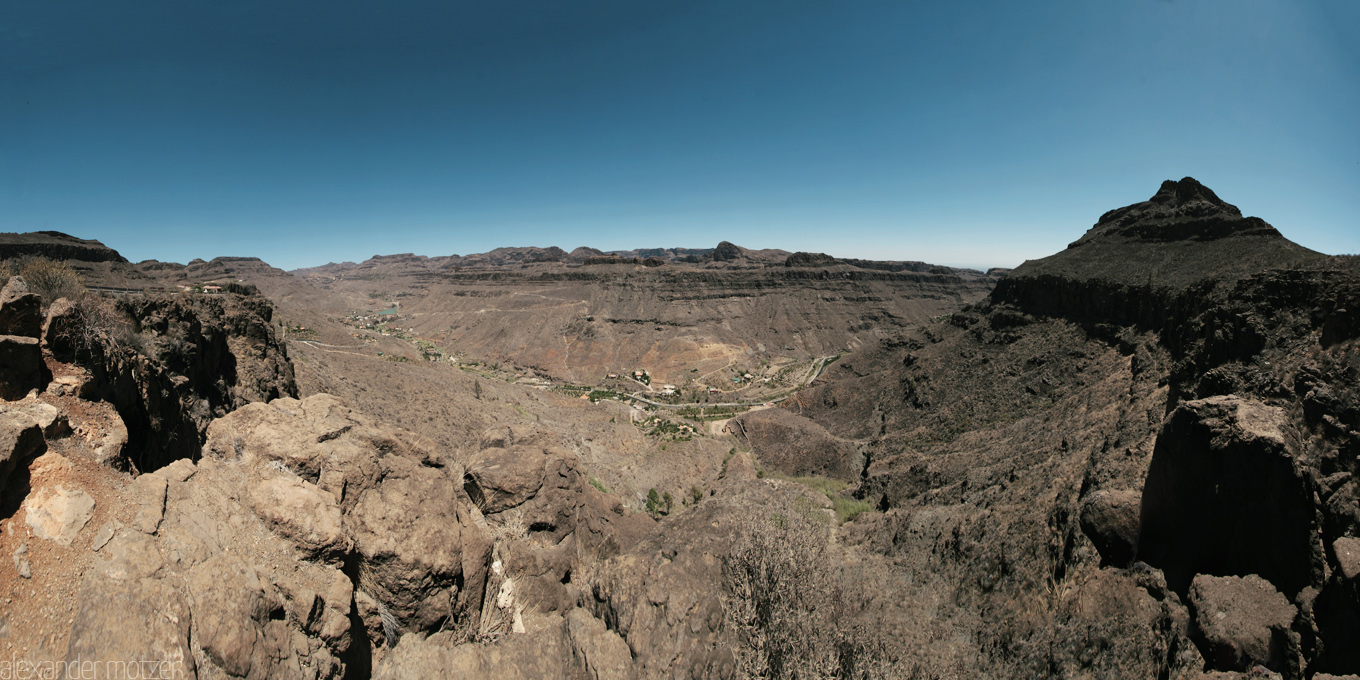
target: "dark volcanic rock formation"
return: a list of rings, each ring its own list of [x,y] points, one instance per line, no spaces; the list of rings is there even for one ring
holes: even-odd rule
[[[27,233],[0,233],[0,260],[26,256],[46,257],[53,260],[75,260],[87,262],[110,262],[127,263],[126,259],[113,249],[96,240],[80,239],[57,231],[40,231]]]
[[[1185,315],[1196,302],[1181,295],[1194,289],[1193,298],[1202,298],[1208,290],[1272,268],[1322,263],[1327,257],[1290,242],[1260,218],[1242,216],[1238,208],[1226,203],[1190,177],[1177,182],[1167,181],[1152,199],[1106,213],[1088,232],[1060,253],[1020,265],[999,283],[993,301],[1013,303],[1033,313],[1081,319],[1097,319],[1120,324],[1136,323],[1156,328],[1164,327],[1172,315]]]
[[[20,399],[31,390],[44,388],[50,379],[50,373],[44,363],[40,343],[36,338],[8,335],[0,335],[0,399],[11,400]]]
[[[11,277],[0,293],[0,335],[14,335],[37,338],[41,335],[43,321],[41,297],[29,291],[27,286],[20,277]]]
[[[710,255],[713,260],[722,262],[738,260],[744,257],[744,250],[736,245],[726,241],[721,241]]]
[[[117,299],[116,312],[105,316],[87,308],[100,303],[88,300],[75,305],[54,304],[44,335],[57,360],[81,364],[91,372],[90,395],[114,405],[128,430],[127,462],[144,472],[154,470],[180,458],[197,459],[210,421],[248,403],[298,394],[286,349],[271,323],[273,307],[262,297],[224,294],[215,296],[138,296]]]
[[[1298,434],[1292,433],[1283,409],[1232,396],[1218,396],[1184,403],[1169,416],[1158,437],[1142,495],[1141,535],[1138,558],[1165,571],[1169,586],[1182,593],[1196,574],[1229,575],[1259,574],[1291,596],[1307,586],[1321,586],[1325,561],[1319,538],[1312,477],[1296,464]]]
[[[1193,634],[1199,639],[1213,668],[1229,671],[1248,671],[1259,665],[1277,671],[1287,671],[1292,678],[1301,675],[1299,664],[1299,636],[1292,628],[1298,610],[1265,579],[1252,575],[1241,577],[1218,577],[1202,575],[1196,577],[1189,590],[1188,601],[1193,611]]]

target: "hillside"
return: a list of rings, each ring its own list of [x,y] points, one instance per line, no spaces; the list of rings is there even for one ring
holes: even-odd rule
[[[845,441],[865,459],[853,494],[883,511],[856,522],[846,538],[886,557],[921,584],[898,594],[907,600],[934,601],[943,587],[955,607],[944,630],[970,641],[962,653],[985,675],[1023,678],[1077,670],[1110,677],[1193,677],[1200,669],[1238,673],[1260,665],[1289,677],[1360,672],[1360,631],[1349,612],[1360,610],[1351,563],[1360,509],[1354,486],[1360,413],[1355,368],[1360,360],[1360,327],[1352,310],[1360,298],[1360,261],[1303,250],[1258,218],[1247,218],[1190,178],[1165,184],[1152,200],[1108,213],[1067,251],[1019,267],[984,301],[840,361],[784,408],[814,423],[827,447]],[[789,461],[786,450],[763,450],[762,436],[751,440],[757,456],[799,475],[825,447]]]

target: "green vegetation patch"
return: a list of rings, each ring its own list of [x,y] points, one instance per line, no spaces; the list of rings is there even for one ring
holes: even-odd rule
[[[808,487],[826,495],[831,501],[839,522],[843,523],[851,521],[864,512],[874,508],[869,502],[847,497],[843,495],[844,490],[848,488],[849,482],[833,478],[818,476],[807,476],[795,477],[774,471],[764,471],[766,477],[794,482]]]

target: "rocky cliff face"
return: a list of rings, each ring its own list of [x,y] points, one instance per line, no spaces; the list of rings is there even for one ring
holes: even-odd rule
[[[113,262],[126,264],[127,260],[115,250],[96,240],[80,239],[57,231],[41,231],[28,233],[0,233],[0,260],[24,256],[33,256],[44,257],[54,260],[73,260],[85,262]]]
[[[126,426],[129,439],[122,455],[125,463],[149,472],[180,458],[198,459],[209,422],[245,404],[298,394],[286,350],[271,322],[272,306],[261,297],[225,294],[217,296],[136,296],[117,299],[107,312],[89,308],[101,304],[92,300],[54,305],[46,325],[47,344],[57,360],[81,365],[90,372],[88,395],[114,405]]]

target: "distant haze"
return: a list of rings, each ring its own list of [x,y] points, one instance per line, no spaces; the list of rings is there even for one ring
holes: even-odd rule
[[[968,2],[592,2],[188,3],[77,0],[9,3],[0,32],[0,231],[56,230],[102,241],[133,260],[250,255],[288,269],[394,253],[468,254],[514,244],[614,250],[677,245],[710,248],[724,239],[748,248],[822,252],[841,257],[1011,266],[1061,250],[1111,207],[1145,200],[1160,181],[1192,175],[1304,246],[1327,253],[1360,253],[1360,40],[1360,3],[1344,0]]]

